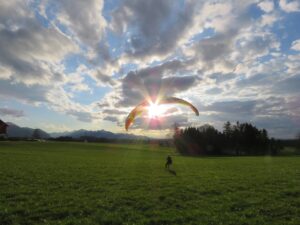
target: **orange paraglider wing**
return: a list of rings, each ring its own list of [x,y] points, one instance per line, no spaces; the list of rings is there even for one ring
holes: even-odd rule
[[[127,132],[128,130],[128,129],[134,121],[136,117],[140,115],[146,110],[146,105],[147,107],[148,103],[145,99],[144,101],[137,105],[128,115],[125,122],[125,128]]]
[[[167,98],[163,98],[160,102],[160,104],[180,104],[188,106],[194,111],[197,116],[199,116],[199,112],[197,108],[190,103],[182,99],[174,97],[165,97]]]
[[[137,105],[128,115],[125,122],[125,128],[127,132],[129,128],[133,123],[136,117],[141,115],[145,110],[146,112],[147,108],[150,104],[147,100],[144,100],[144,101]],[[199,112],[197,108],[190,103],[182,99],[174,97],[166,97],[159,100],[158,105],[169,104],[179,104],[184,105],[189,107],[194,111],[197,116],[199,116]]]

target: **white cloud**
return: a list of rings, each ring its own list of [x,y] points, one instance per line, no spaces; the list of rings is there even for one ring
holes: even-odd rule
[[[279,19],[277,15],[275,14],[264,14],[263,16],[262,14],[261,21],[261,25],[264,26],[271,26]]]
[[[21,110],[14,109],[10,108],[0,108],[0,115],[3,116],[19,117],[23,117],[25,116],[23,111]]]
[[[300,69],[300,56],[299,54],[297,55],[289,55],[285,61],[285,66],[287,67],[287,71],[286,72],[290,75],[294,75],[298,73],[299,73]]]
[[[274,4],[273,0],[265,0],[267,1],[263,1],[258,4],[259,7],[264,11],[268,13],[272,12],[274,8]]]
[[[291,49],[296,51],[300,51],[300,39],[293,41],[292,46],[291,44]]]
[[[143,1],[133,1],[127,0],[122,3],[120,7],[115,10],[112,15],[112,23],[110,24],[110,28],[119,35],[126,36],[127,41],[124,47],[125,51],[121,58],[121,62],[131,62],[133,61],[137,63],[150,62],[154,60],[160,61],[174,54],[180,46],[179,43],[187,42],[193,32],[189,32],[195,28],[194,24],[200,24],[201,28],[201,21],[195,20],[194,16],[198,13],[203,3],[194,1],[186,1],[182,6],[180,2],[169,1],[149,0],[146,5]]]
[[[28,5],[22,1],[5,1],[1,4],[0,15],[5,15],[0,17],[0,64],[2,73],[1,78],[6,79],[10,79],[17,82],[23,82],[27,84],[46,84],[52,81],[61,81],[65,78],[62,72],[63,68],[61,64],[62,61],[68,54],[76,52],[78,50],[77,46],[62,33],[53,27],[46,28],[39,23],[34,17],[33,12],[30,10]]]
[[[282,10],[288,13],[292,12],[296,12],[300,11],[300,5],[299,1],[295,0],[293,1],[289,1],[289,2],[286,0],[280,0],[279,2],[279,6],[280,6]]]
[[[79,72],[75,73],[65,74],[65,70],[64,59],[70,54],[78,53],[79,49],[77,45],[67,36],[55,27],[52,26],[46,27],[39,22],[35,17],[33,12],[28,4],[24,1],[2,1],[0,11],[0,74],[0,96],[6,98],[15,99],[23,103],[38,105],[42,105],[56,111],[71,115],[82,121],[90,122],[97,117],[93,111],[93,106],[84,106],[72,100],[72,93],[67,93],[63,86],[69,85],[72,91],[90,91],[90,89]],[[96,35],[98,39],[97,29],[95,34],[88,33],[92,40]],[[83,41],[90,41],[89,36],[82,36]],[[77,22],[81,21],[86,22],[78,14]],[[13,112],[2,109],[1,112],[11,113]],[[70,2],[66,5],[71,8]],[[78,35],[83,35],[80,30]],[[76,24],[79,26],[85,24]]]
[[[110,68],[109,64],[113,64],[109,48],[106,37],[107,22],[103,15],[104,0],[98,0],[75,1],[71,0],[56,0],[52,1],[44,0],[39,3],[39,14],[52,22],[50,23],[71,39],[80,46],[82,55],[95,67],[101,65],[102,68],[107,66],[106,70]]]
[[[53,110],[57,112],[60,112],[74,117],[80,121],[87,122],[92,122],[98,120],[96,119],[100,119],[100,115],[97,113],[95,104],[84,105],[73,101],[72,98],[73,97],[71,93],[66,92],[62,87],[58,87],[54,89],[49,90],[47,94],[48,107]]]
[[[102,15],[103,5],[103,0],[87,0],[83,1],[63,0],[58,1],[41,2],[42,8],[47,7],[47,4],[57,4],[58,8],[57,20],[62,24],[66,26],[66,28],[75,33],[80,40],[91,47],[95,47],[101,40],[104,36],[105,28],[107,24],[105,19]]]
[[[6,67],[0,65],[0,79],[5,79],[3,80],[8,79],[10,78],[12,74],[12,70],[10,68]]]

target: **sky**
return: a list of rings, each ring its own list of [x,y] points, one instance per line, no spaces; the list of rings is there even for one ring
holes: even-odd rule
[[[80,129],[97,130],[103,129],[115,132],[125,132],[124,123],[126,117],[133,107],[143,100],[147,96],[175,96],[190,101],[199,109],[200,114],[198,118],[188,108],[174,105],[163,116],[163,122],[158,126],[150,128],[142,117],[130,128],[129,133],[160,137],[168,136],[175,122],[183,127],[210,124],[221,130],[225,121],[250,122],[259,128],[266,128],[270,137],[283,138],[294,138],[300,129],[300,0],[267,0],[259,1],[251,0],[211,1],[189,0],[84,0],[0,0],[0,119],[24,126],[43,129],[48,132],[60,132]]]

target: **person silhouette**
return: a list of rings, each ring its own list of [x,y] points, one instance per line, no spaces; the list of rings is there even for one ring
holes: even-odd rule
[[[172,163],[172,159],[170,155],[168,155],[166,159],[166,161],[165,168],[169,169],[169,168]]]

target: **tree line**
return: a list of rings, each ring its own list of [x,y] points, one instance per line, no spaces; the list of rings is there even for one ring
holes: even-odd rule
[[[181,130],[176,124],[174,127],[174,144],[178,152],[185,155],[268,155],[266,154],[276,155],[282,147],[282,145],[280,141],[273,138],[269,138],[266,130],[257,128],[253,125],[249,123],[239,123],[231,124],[229,121],[224,124],[222,133],[210,125],[205,125],[198,127],[189,127]]]

